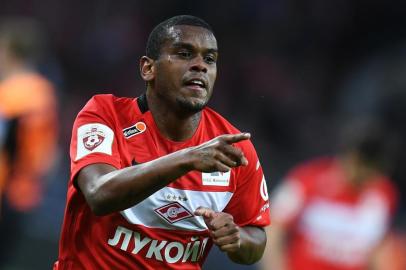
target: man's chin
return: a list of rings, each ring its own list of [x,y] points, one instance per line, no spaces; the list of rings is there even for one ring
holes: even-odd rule
[[[179,108],[183,110],[191,113],[195,113],[199,112],[204,109],[207,104],[207,101],[195,100],[178,99],[177,102]]]

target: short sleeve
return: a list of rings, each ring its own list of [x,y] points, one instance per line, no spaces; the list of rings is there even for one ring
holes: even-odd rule
[[[239,144],[238,147],[242,146],[243,153],[248,160],[248,165],[239,167],[235,172],[236,188],[232,198],[224,210],[226,212],[232,215],[236,224],[240,226],[250,225],[255,226],[266,226],[270,224],[269,201],[266,180],[264,176],[262,168],[253,145],[249,140],[243,144]]]
[[[115,132],[114,111],[106,98],[94,96],[79,113],[74,123],[70,148],[71,166],[71,180],[73,180],[78,172],[85,166],[96,163],[103,163],[111,165],[117,168],[120,168],[120,156],[118,150],[118,144]]]

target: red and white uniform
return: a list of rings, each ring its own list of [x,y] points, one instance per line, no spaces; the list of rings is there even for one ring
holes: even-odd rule
[[[290,237],[287,244],[287,261],[290,270],[366,270],[371,255],[387,231],[389,223],[394,211],[396,194],[394,188],[389,180],[383,177],[368,180],[361,189],[356,189],[349,184],[337,159],[329,158],[322,158],[299,166],[290,172],[280,188],[275,191],[275,196],[272,205],[273,221],[284,226],[287,230]]]
[[[71,159],[71,177],[68,188],[67,201],[60,245],[59,258],[53,269],[200,269],[212,245],[207,228],[202,218],[192,215],[198,206],[209,207],[215,211],[231,213],[237,225],[267,226],[270,222],[268,198],[264,176],[254,148],[250,141],[239,142],[235,145],[242,149],[249,162],[249,166],[234,168],[228,173],[205,173],[193,171],[183,176],[155,193],[140,203],[123,211],[99,217],[94,215],[74,182],[75,177],[82,168],[92,163],[106,163],[120,169],[155,159],[181,149],[201,144],[219,135],[240,133],[239,131],[214,111],[208,108],[203,110],[201,120],[193,137],[183,142],[173,142],[161,136],[150,112],[146,107],[145,98],[132,99],[128,98],[118,98],[112,95],[96,95],[86,105],[79,114],[74,124],[70,151]]]

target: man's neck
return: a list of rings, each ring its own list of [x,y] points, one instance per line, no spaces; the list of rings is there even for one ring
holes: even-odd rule
[[[150,110],[160,132],[164,137],[173,141],[184,141],[191,138],[197,130],[200,120],[201,116],[201,112],[193,113],[186,113],[177,111],[163,102],[156,96],[147,92],[147,101],[149,110]]]

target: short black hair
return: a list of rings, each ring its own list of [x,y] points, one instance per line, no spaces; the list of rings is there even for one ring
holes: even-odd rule
[[[155,27],[149,35],[146,47],[146,56],[155,60],[159,58],[161,52],[161,48],[163,44],[168,38],[168,31],[171,27],[179,25],[183,25],[196,26],[204,28],[208,30],[214,34],[213,30],[210,25],[200,18],[194,16],[188,15],[180,15],[168,19],[162,22]]]
[[[360,121],[362,119],[358,119],[350,123],[343,130],[341,139],[342,149],[346,152],[356,152],[363,163],[380,170],[384,172],[389,172],[396,157],[398,145],[398,140],[397,136],[387,128],[385,124],[377,119]]]

